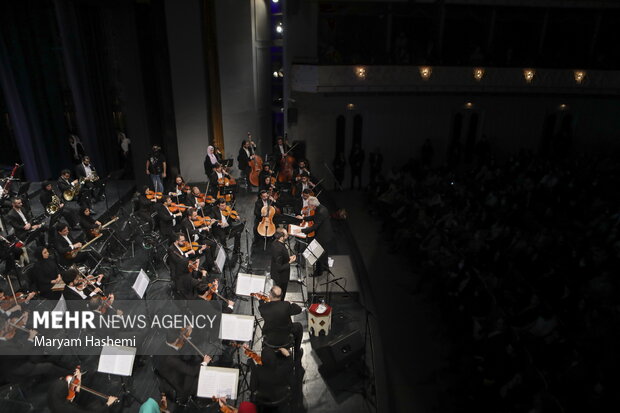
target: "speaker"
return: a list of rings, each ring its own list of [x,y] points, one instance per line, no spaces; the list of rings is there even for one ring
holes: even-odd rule
[[[338,337],[324,346],[316,350],[318,356],[322,362],[321,370],[328,373],[333,372],[345,366],[353,361],[359,360],[359,358],[362,354],[364,345],[362,336],[359,330],[356,329]]]
[[[298,109],[293,107],[287,109],[287,121],[289,125],[292,124],[296,124],[297,122]]]

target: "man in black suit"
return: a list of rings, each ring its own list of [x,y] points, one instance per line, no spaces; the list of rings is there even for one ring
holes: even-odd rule
[[[58,255],[59,263],[64,266],[68,266],[74,263],[80,263],[85,261],[88,257],[84,253],[79,253],[73,258],[67,258],[66,254],[76,249],[82,247],[82,242],[76,242],[70,235],[68,226],[61,222],[56,225],[56,232],[53,244]]]
[[[288,237],[287,231],[283,228],[279,228],[274,235],[275,240],[272,244],[271,249],[271,262],[270,271],[271,277],[276,285],[280,287],[282,292],[282,300],[286,297],[287,288],[290,276],[290,264],[296,260],[296,255],[290,255],[285,243]]]
[[[230,237],[234,237],[234,241],[233,254],[240,254],[240,249],[241,235],[243,231],[244,225],[239,219],[235,219],[222,213],[226,208],[227,205],[224,199],[220,198],[216,203],[216,207],[214,210],[213,217],[216,221],[213,225],[213,233],[223,247],[226,248],[227,239]]]
[[[79,406],[87,404],[78,402],[79,397],[73,401],[66,400],[69,393],[69,380],[65,377],[61,377],[53,382],[48,386],[47,403],[52,413],[93,413],[116,412],[119,406],[115,404],[118,399],[116,396],[108,396],[103,405],[103,400],[98,398],[94,401],[85,407]]]
[[[255,397],[255,402],[259,407],[263,404],[269,404],[286,398],[294,384],[294,376],[293,361],[288,350],[284,348],[280,348],[276,350],[269,348],[264,348],[261,353],[262,364],[258,365],[251,361],[250,389]]]
[[[90,162],[90,158],[88,156],[84,156],[81,163],[78,164],[75,169],[77,179],[84,179],[84,183],[80,192],[80,203],[89,207],[92,208],[92,201],[99,201],[104,198],[102,188],[98,181],[96,170]]]
[[[280,169],[280,162],[283,157],[287,156],[290,147],[286,141],[282,137],[278,137],[276,143],[273,147],[272,156],[274,163],[274,171],[277,176]]]
[[[40,244],[44,245],[44,235],[42,231],[42,224],[32,224],[33,218],[31,212],[23,208],[23,201],[19,198],[14,198],[12,201],[12,208],[6,216],[7,223],[13,227],[15,235],[18,239],[27,244],[34,239],[37,239]]]
[[[254,157],[254,148],[251,142],[247,140],[243,140],[241,146],[239,150],[237,159],[238,163],[238,167],[241,172],[241,177],[248,179],[250,174],[251,170],[249,163]]]
[[[76,184],[77,184],[78,180],[76,179],[72,181],[71,178],[71,174],[70,170],[66,169],[64,169],[63,171],[62,169],[60,176],[57,181],[57,185],[58,189],[61,194],[61,195],[66,191],[70,189]]]
[[[173,213],[168,208],[172,203],[172,198],[169,196],[164,196],[164,202],[156,204],[155,208],[156,214],[158,220],[160,233],[172,242],[174,242],[176,238],[176,231],[179,227],[182,219],[182,213],[178,211]]]
[[[328,245],[331,241],[333,237],[333,233],[329,213],[326,207],[320,204],[319,200],[315,197],[308,197],[308,206],[311,211],[314,210],[314,215],[303,216],[299,215],[295,217],[301,220],[314,222],[311,226],[303,229],[302,232],[306,234],[313,232],[315,233],[315,238],[319,244],[323,247],[324,253],[318,258],[315,270],[313,276],[318,276],[322,274],[322,272],[328,270]]]
[[[202,358],[192,356],[182,355],[180,351],[179,341],[180,331],[172,329],[167,331],[164,345],[160,349],[157,356],[154,357],[155,364],[158,373],[163,379],[160,385],[160,390],[165,393],[171,400],[173,396],[171,390],[175,390],[178,401],[185,402],[189,396],[196,393],[199,373],[202,365],[206,366],[211,362],[212,358],[206,355]]]
[[[294,340],[295,353],[297,358],[301,357],[301,345],[303,330],[301,323],[297,322],[293,323],[290,317],[301,313],[302,308],[296,304],[285,301],[282,301],[282,291],[279,286],[275,285],[270,290],[270,302],[261,302],[259,305],[259,310],[264,321],[263,332],[268,343],[275,346],[286,345],[289,340],[289,334],[293,334]]]
[[[168,249],[168,260],[172,278],[174,278],[177,274],[181,273],[184,268],[186,270],[189,259],[197,258],[204,252],[207,247],[206,245],[201,246],[196,252],[191,247],[186,251],[184,251],[189,245],[185,234],[176,232],[174,241]]]

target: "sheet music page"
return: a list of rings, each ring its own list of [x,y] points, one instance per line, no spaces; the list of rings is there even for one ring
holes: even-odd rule
[[[256,275],[243,273],[239,273],[237,278],[236,293],[238,295],[250,296],[251,293],[262,292],[264,291],[266,276]]]
[[[101,353],[97,370],[98,372],[123,376],[131,376],[136,352],[136,348],[132,347],[118,346],[104,346]]]
[[[223,273],[223,271],[226,259],[226,254],[223,248],[219,248],[218,253],[216,258],[216,262],[215,262],[219,270]]]
[[[251,277],[251,288],[252,292],[264,292],[265,290],[266,276],[255,276],[257,275]]]
[[[144,271],[145,270],[141,269],[132,287],[132,288],[136,293],[140,299],[142,299],[144,295],[150,281],[150,280],[147,275]]]
[[[238,369],[205,366],[201,366],[198,383],[197,396],[206,398],[226,396],[231,399],[237,399],[237,394],[239,371]]]
[[[223,339],[239,341],[250,341],[253,335],[254,317],[250,316],[235,314],[222,314],[222,317],[220,327],[220,333],[219,338]]]

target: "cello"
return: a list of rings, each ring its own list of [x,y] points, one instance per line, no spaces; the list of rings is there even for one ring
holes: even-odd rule
[[[263,164],[263,160],[260,156],[255,153],[255,145],[252,139],[250,132],[247,132],[248,140],[250,143],[250,147],[252,151],[252,159],[250,159],[249,164],[251,170],[248,177],[249,182],[253,186],[259,186],[259,175],[262,170]]]
[[[260,236],[265,237],[270,237],[274,235],[276,230],[275,224],[273,222],[273,218],[276,212],[275,207],[269,204],[261,208],[261,220],[257,228],[257,232]]]

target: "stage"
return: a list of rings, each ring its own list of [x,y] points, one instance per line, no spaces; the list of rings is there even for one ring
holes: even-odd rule
[[[330,256],[333,260],[332,273],[318,277],[306,277],[312,268],[297,264],[293,265],[286,300],[295,302],[304,307],[323,299],[332,307],[332,327],[328,336],[313,337],[308,332],[308,312],[293,317],[304,326],[302,368],[297,373],[303,397],[293,403],[292,412],[352,412],[375,411],[374,358],[371,333],[366,327],[368,313],[360,303],[361,293],[352,244],[346,221],[333,220],[336,239],[330,247]],[[137,222],[133,214],[134,185],[129,181],[115,181],[107,183],[106,200],[93,205],[99,220],[106,223],[113,215],[120,218],[110,226],[108,238],[92,245],[102,255],[112,259],[99,261],[96,273],[104,272],[109,280],[104,287],[105,294],[114,293],[116,300],[133,300],[137,298],[131,287],[141,269],[147,272],[150,282],[145,294],[147,301],[158,302],[172,299],[170,274],[165,261],[166,243]],[[221,291],[235,302],[233,313],[258,316],[259,324],[255,329],[252,348],[260,354],[262,344],[261,321],[256,300],[234,295],[237,273],[265,275],[269,270],[269,245],[260,240],[253,246],[253,210],[256,193],[240,190],[235,207],[246,224],[241,241],[242,257],[228,257],[221,276],[224,286]],[[124,378],[96,372],[99,356],[67,355],[60,362],[68,367],[79,363],[88,372],[88,386],[111,395],[127,394],[128,405],[123,412],[138,412],[139,403],[150,397],[159,400],[158,379],[155,374],[152,356],[140,356],[136,358],[132,377]],[[18,388],[8,383],[1,389],[3,411],[27,411],[46,412],[47,381],[21,383]],[[165,339],[156,332],[147,332],[144,345],[148,347],[160,344]],[[39,185],[33,184],[31,190],[33,215],[38,215],[43,211],[36,197]],[[178,411],[198,411],[198,406],[203,406],[209,401],[197,399],[197,404]],[[248,390],[241,388],[237,403],[250,398]],[[23,269],[26,284],[31,263]],[[321,199],[331,208],[328,195]],[[291,240],[289,245],[294,249],[297,241]],[[241,353],[241,364],[248,359]],[[6,289],[6,282],[2,279],[2,288]],[[265,291],[271,285],[269,279]],[[78,232],[71,234],[79,237]]]

